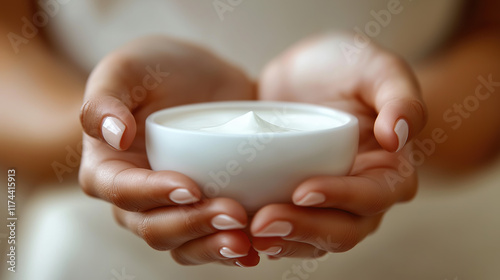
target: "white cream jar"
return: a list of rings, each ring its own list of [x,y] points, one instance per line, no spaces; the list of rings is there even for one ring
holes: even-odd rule
[[[283,102],[247,101],[230,101],[187,105],[165,109],[151,114],[146,121],[146,145],[149,162],[153,170],[171,170],[185,174],[198,183],[201,189],[207,197],[230,197],[238,201],[251,213],[268,204],[290,202],[292,192],[301,182],[310,177],[320,175],[345,175],[349,172],[357,152],[359,131],[357,119],[352,115],[325,107],[307,104]]]

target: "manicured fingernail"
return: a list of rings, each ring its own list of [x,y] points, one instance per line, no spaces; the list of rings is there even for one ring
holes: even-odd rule
[[[322,193],[312,192],[310,192],[300,200],[298,202],[294,203],[299,206],[311,206],[319,204],[325,202],[326,198]]]
[[[286,236],[290,234],[292,230],[292,225],[290,222],[284,221],[277,221],[272,223],[265,228],[258,232],[254,234],[254,236],[259,237],[282,237]]]
[[[211,221],[213,227],[219,230],[242,229],[246,226],[242,224],[235,219],[229,216],[224,214],[222,214],[215,216]]]
[[[398,138],[398,149],[395,151],[397,152],[401,150],[407,142],[409,131],[408,123],[403,119],[399,119],[396,124],[394,130]]]
[[[125,125],[118,119],[114,117],[106,117],[103,122],[101,130],[103,137],[107,143],[113,147],[118,150],[121,150],[120,145],[121,140],[125,129]]]
[[[185,189],[176,189],[170,193],[169,196],[170,200],[178,204],[191,204],[196,202],[199,201],[199,198],[195,197],[191,192]]]
[[[263,253],[270,256],[274,256],[277,255],[282,252],[282,247],[278,246],[274,246],[264,250],[259,250],[260,253]]]
[[[235,264],[236,265],[240,267],[247,267],[245,266],[238,261],[236,261]]]
[[[228,258],[237,258],[246,256],[248,254],[238,254],[233,251],[227,247],[222,247],[219,251],[222,256]]]

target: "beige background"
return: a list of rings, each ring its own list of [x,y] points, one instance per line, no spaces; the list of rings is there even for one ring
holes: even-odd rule
[[[473,174],[448,176],[433,174],[432,170],[421,171],[421,187],[418,196],[410,203],[395,206],[387,215],[379,230],[348,253],[330,254],[316,262],[303,263],[311,267],[306,279],[424,279],[428,280],[477,279],[500,279],[500,202],[500,159]],[[143,241],[117,226],[111,216],[110,206],[105,203],[88,198],[76,188],[52,191],[29,201],[23,201],[24,212],[19,233],[18,271],[15,275],[11,273],[1,279],[29,279],[46,280],[111,279],[121,280],[122,270],[136,279],[302,279],[290,276],[283,278],[284,273],[295,265],[302,265],[302,260],[269,261],[264,258],[257,268],[243,269],[212,265],[193,267],[179,266],[171,260],[168,252],[157,252],[149,248]],[[5,261],[1,266],[2,272],[6,271]]]

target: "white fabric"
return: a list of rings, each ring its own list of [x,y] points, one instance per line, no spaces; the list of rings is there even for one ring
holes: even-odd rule
[[[161,0],[87,0],[83,1],[57,0],[62,3],[58,14],[50,20],[48,30],[54,41],[59,47],[83,67],[89,70],[107,53],[129,41],[148,34],[165,34],[193,41],[208,47],[247,70],[251,75],[257,75],[264,64],[294,43],[313,34],[335,30],[345,30],[355,32],[356,26],[368,34],[374,35],[373,39],[390,48],[409,59],[416,59],[432,49],[449,34],[462,8],[462,0],[423,0],[419,1],[411,0],[271,0],[175,0],[171,1]],[[401,12],[392,15],[390,20],[377,20],[373,14],[391,10],[393,3],[399,3]],[[223,14],[214,7],[229,7]]]
[[[27,213],[20,218],[18,242],[18,271],[14,274],[7,271],[0,272],[0,278],[8,280],[146,280],[235,279],[239,280],[270,279],[298,280],[299,275],[287,274],[295,266],[303,267],[307,280],[328,279],[357,280],[361,279],[384,280],[404,279],[409,280],[457,280],[468,279],[497,280],[500,273],[500,243],[497,239],[500,235],[499,203],[500,157],[495,163],[476,174],[451,178],[431,176],[433,172],[423,173],[420,192],[414,201],[408,204],[398,205],[387,214],[379,230],[348,252],[339,254],[329,254],[317,262],[292,259],[269,261],[264,257],[257,267],[244,269],[213,264],[200,266],[180,266],[172,260],[169,253],[156,251],[148,247],[144,241],[117,225],[114,220],[108,204],[88,197],[75,187],[71,190],[49,192],[35,201],[22,204]]]
[[[308,279],[498,279],[500,258],[498,237],[500,232],[498,195],[498,164],[485,172],[457,182],[448,180],[422,180],[423,190],[412,204],[396,206],[387,216],[378,232],[347,253],[328,255],[324,260],[313,262],[291,259],[269,262],[264,258],[258,268],[244,269],[212,265],[186,267],[175,264],[167,252],[158,252],[151,249],[140,239],[115,224],[108,204],[90,199],[80,192],[48,193],[26,208],[29,214],[23,217],[19,235],[18,273],[14,274],[4,271],[4,279],[72,280],[89,279],[240,279],[303,279],[294,274],[284,275],[295,266],[308,267]],[[293,0],[220,0],[224,3],[241,3],[219,17],[211,0],[156,1],[150,0],[109,0],[69,1],[61,5],[59,13],[51,18],[48,30],[55,44],[88,71],[107,53],[132,39],[152,33],[160,33],[187,39],[207,46],[256,75],[267,61],[295,42],[312,34],[333,29],[353,30],[357,27],[363,28],[375,19],[370,11],[386,10],[390,0],[357,1],[353,0],[317,1]],[[400,0],[403,12],[392,16],[391,22],[373,38],[409,59],[416,59],[431,50],[448,35],[461,8],[461,1],[451,0]],[[453,185],[454,190],[429,188],[443,185]]]

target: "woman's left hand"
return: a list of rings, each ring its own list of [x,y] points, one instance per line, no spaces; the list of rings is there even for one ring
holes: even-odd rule
[[[384,214],[394,203],[411,200],[417,192],[417,176],[413,169],[403,174],[398,173],[400,165],[408,164],[406,155],[410,148],[404,145],[419,133],[426,123],[426,112],[416,79],[410,67],[399,57],[373,44],[357,47],[351,36],[333,34],[312,39],[301,43],[270,63],[261,77],[260,90],[260,99],[306,102],[328,106],[349,112],[358,117],[360,128],[359,152],[351,172],[346,176],[326,176],[310,178],[298,186],[293,194],[293,204],[274,204],[265,206],[256,213],[251,224],[254,248],[275,258],[286,257],[318,257],[327,252],[340,252],[349,250],[377,228]],[[355,47],[346,52],[345,46]]]

